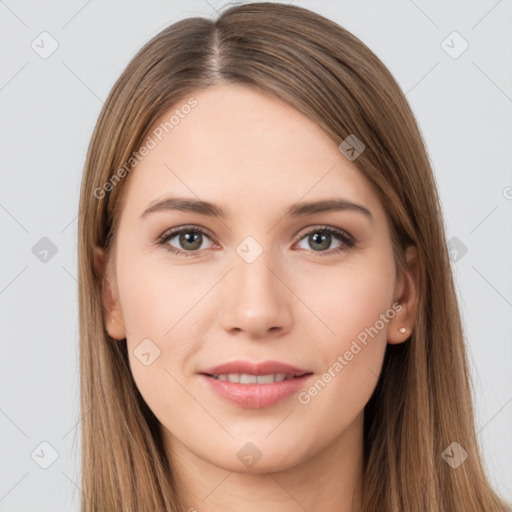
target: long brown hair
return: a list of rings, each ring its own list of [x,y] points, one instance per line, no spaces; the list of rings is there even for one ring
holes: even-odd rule
[[[382,373],[374,393],[365,409],[364,442],[364,511],[489,512],[505,511],[507,506],[492,489],[485,475],[475,432],[472,400],[462,327],[448,254],[438,192],[422,138],[407,100],[387,68],[363,42],[335,23],[302,7],[273,3],[253,3],[226,8],[215,21],[201,18],[184,19],[164,29],[135,55],[115,84],[101,112],[88,149],[80,195],[78,250],[82,431],[82,511],[177,511],[186,509],[171,463],[165,456],[158,421],[140,395],[131,374],[125,341],[112,340],[103,326],[102,276],[94,265],[93,248],[98,245],[110,254],[117,227],[122,194],[130,171],[125,164],[142,145],[156,119],[199,89],[219,83],[240,83],[273,94],[316,122],[338,145],[352,133],[367,146],[355,163],[378,191],[390,221],[397,266],[404,266],[404,249],[410,244],[417,246],[420,270],[418,318],[411,336],[405,343],[387,346]],[[456,469],[443,460],[442,452],[455,441],[468,453],[468,458]]]

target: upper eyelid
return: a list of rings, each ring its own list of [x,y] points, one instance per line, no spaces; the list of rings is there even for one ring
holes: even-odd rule
[[[169,229],[163,232],[163,234],[157,238],[160,239],[167,238],[172,236],[173,237],[182,232],[191,231],[189,232],[195,231],[202,232],[200,233],[205,234],[210,238],[216,238],[211,235],[209,230],[200,226],[192,225],[186,225],[178,227]]]
[[[168,240],[181,233],[187,231],[197,231],[208,236],[213,242],[216,238],[211,235],[208,229],[198,225],[185,225],[178,227],[169,229],[162,234],[157,240],[167,239]],[[315,230],[321,231],[322,230],[327,229],[339,231],[351,240],[355,240],[354,236],[345,229],[325,224],[316,224],[306,227],[299,231],[295,238],[298,241],[311,232]]]

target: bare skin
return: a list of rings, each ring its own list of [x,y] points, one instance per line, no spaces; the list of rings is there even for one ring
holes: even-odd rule
[[[377,193],[358,169],[314,122],[276,99],[241,85],[212,86],[193,95],[199,103],[131,172],[114,249],[115,259],[105,281],[105,323],[114,343],[126,338],[133,377],[144,399],[161,423],[166,452],[186,491],[187,507],[203,512],[234,510],[277,512],[345,512],[361,510],[363,408],[375,389],[387,343],[405,343],[414,325],[417,305],[417,254],[413,247],[406,252],[409,270],[396,276],[389,222]],[[271,407],[253,409],[234,404],[211,391],[199,370],[238,359],[256,362],[275,360],[310,370],[313,374],[300,397],[296,393]],[[171,196],[211,202],[226,211],[223,219],[192,212],[163,210],[140,216],[154,202]],[[369,209],[371,217],[355,209],[319,212],[298,218],[284,215],[291,204],[341,198]],[[133,352],[145,338],[159,348],[161,354],[147,367]],[[185,226],[201,230],[195,245],[175,233],[161,246],[156,240],[172,228]],[[250,263],[237,250],[249,235],[262,253]],[[243,447],[254,445],[262,458],[250,467],[237,454]],[[353,343],[370,326],[385,324],[356,352]],[[331,380],[316,394],[307,390],[330,369]],[[353,247],[335,234],[321,231],[326,226],[337,228],[355,240]],[[106,269],[103,249],[96,248],[97,265]],[[166,246],[189,254],[175,256]],[[342,370],[332,370],[342,356]]]

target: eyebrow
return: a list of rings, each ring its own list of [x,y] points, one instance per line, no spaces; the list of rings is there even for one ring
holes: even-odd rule
[[[198,200],[176,197],[170,197],[158,201],[149,206],[139,217],[143,218],[154,212],[175,210],[179,211],[195,213],[206,216],[226,219],[226,212],[219,206],[209,202]],[[285,216],[296,217],[300,217],[328,211],[352,211],[360,213],[367,217],[370,221],[374,221],[373,216],[369,209],[363,206],[344,199],[328,199],[314,202],[301,202],[291,205],[285,213]]]

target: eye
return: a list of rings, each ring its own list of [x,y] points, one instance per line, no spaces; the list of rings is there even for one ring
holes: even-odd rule
[[[204,240],[209,238],[204,231],[198,228],[185,226],[180,228],[174,229],[163,234],[158,240],[158,245],[165,246],[165,248],[174,254],[182,256],[195,256],[195,252],[205,248],[203,245]],[[169,243],[174,239],[178,240],[174,243],[181,246],[177,248]]]
[[[210,247],[204,247],[203,242],[211,239],[202,229],[195,226],[183,226],[166,232],[157,240],[157,244],[164,247],[173,254],[180,256],[198,256],[201,249],[206,249]],[[356,245],[355,239],[343,230],[329,226],[321,226],[307,232],[300,237],[299,242],[307,238],[307,241],[313,249],[313,251],[322,254],[330,255],[349,250]],[[340,242],[332,251],[326,251],[331,245],[334,239]],[[170,242],[176,239],[174,245]]]
[[[355,239],[343,230],[329,226],[322,226],[309,231],[301,237],[300,241],[305,239],[308,244],[313,247],[313,251],[323,253],[327,252],[328,255],[330,255],[345,251],[355,246]],[[340,241],[340,244],[331,251],[326,251],[323,249],[328,249],[334,239]]]

